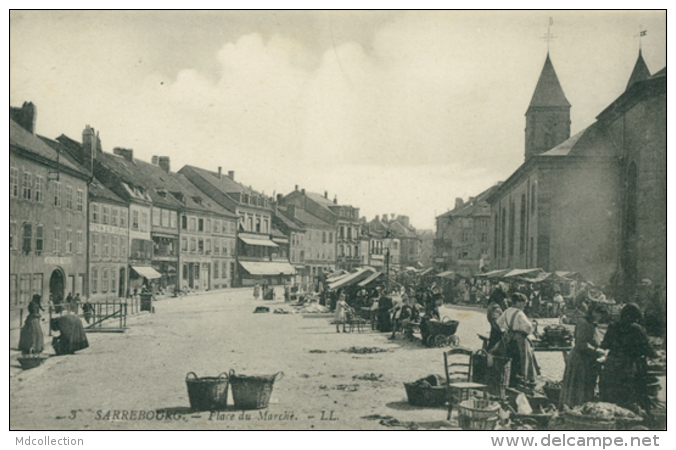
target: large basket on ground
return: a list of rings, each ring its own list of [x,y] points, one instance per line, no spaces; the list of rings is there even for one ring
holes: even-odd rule
[[[29,354],[23,355],[18,357],[17,360],[21,366],[22,369],[25,370],[31,369],[37,367],[43,363],[48,357],[47,355],[39,354]]]
[[[404,383],[408,399],[409,404],[414,406],[431,407],[443,406],[446,402],[448,397],[447,390],[444,386],[421,386],[414,383]]]
[[[191,409],[195,411],[209,411],[226,409],[227,405],[228,381],[228,375],[223,373],[216,377],[199,377],[193,372],[189,372],[186,376],[186,382]]]
[[[456,407],[458,414],[458,421],[460,426],[465,430],[493,430],[497,424],[500,407],[499,403],[488,400],[472,398],[461,402]]]
[[[626,430],[639,425],[642,423],[642,418],[631,419],[627,418],[616,418],[613,420],[601,420],[588,416],[584,416],[567,411],[563,413],[566,429],[571,430]]]
[[[283,377],[283,371],[273,375],[258,375],[254,376],[240,375],[236,375],[234,370],[230,370],[229,379],[232,390],[234,405],[236,409],[246,410],[267,408],[273,388],[274,382]]]

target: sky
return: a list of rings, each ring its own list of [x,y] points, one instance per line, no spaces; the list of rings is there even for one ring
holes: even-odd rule
[[[648,30],[641,42],[643,56],[652,74],[666,66],[666,13],[662,11],[223,11],[10,11],[10,106],[32,101],[37,107],[37,133],[51,138],[64,134],[79,141],[86,124],[99,131],[104,152],[112,152],[114,147],[133,148],[135,157],[149,162],[153,155],[169,156],[174,172],[187,164],[214,170],[234,171],[236,180],[268,195],[289,193],[296,187],[337,197],[338,203],[356,206],[368,219],[385,214],[408,215],[417,229],[434,229],[434,217],[452,208],[456,197],[474,196],[507,177],[523,162],[525,114],[549,48],[543,37],[549,31],[555,38],[549,44],[550,56],[566,96],[571,104],[571,136],[593,123],[597,115],[623,92],[639,53],[639,29]]]

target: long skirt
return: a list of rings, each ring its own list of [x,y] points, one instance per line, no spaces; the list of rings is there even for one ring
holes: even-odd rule
[[[76,315],[68,314],[55,319],[58,323],[59,336],[54,338],[52,344],[57,355],[67,354],[71,354],[79,350],[85,349],[89,346],[82,322]]]
[[[19,350],[24,354],[28,354],[33,353],[37,354],[43,352],[44,348],[44,337],[40,322],[40,316],[29,315],[26,320],[24,326],[21,328],[19,346]]]
[[[514,338],[510,341],[509,350],[509,357],[512,358],[512,375],[510,380],[510,384],[514,385],[516,381],[516,375],[521,376],[527,383],[535,379],[535,367],[534,356],[531,344],[527,337],[521,333],[515,333]]]
[[[600,399],[604,402],[614,403],[621,406],[627,406],[635,403],[645,409],[649,402],[649,396],[643,379],[642,374],[644,368],[641,361],[633,358],[622,356],[617,356],[610,353],[606,360],[599,380]]]
[[[594,355],[588,355],[574,348],[571,353],[565,369],[563,380],[560,400],[561,406],[565,405],[571,408],[588,402],[593,401],[598,374],[598,369]]]

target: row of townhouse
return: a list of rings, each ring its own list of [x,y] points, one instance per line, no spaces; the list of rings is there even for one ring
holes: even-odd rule
[[[115,147],[112,153],[103,151],[98,133],[90,126],[85,126],[80,141],[64,135],[51,139],[35,134],[36,110],[30,102],[19,108],[10,108],[10,289],[11,305],[19,309],[26,306],[32,294],[38,293],[54,301],[75,293],[96,302],[130,296],[144,285],[152,285],[156,291],[171,293],[175,290],[210,290],[264,283],[279,284],[292,280],[316,286],[326,274],[339,268],[347,270],[366,264],[384,268],[387,262],[394,268],[412,262],[419,254],[415,247],[409,250],[405,243],[419,241],[405,216],[386,221],[383,233],[369,227],[354,206],[338,204],[337,199],[296,189],[287,195],[270,198],[236,181],[234,172],[211,171],[188,165],[175,172],[171,171],[169,156],[153,156],[150,163],[135,159],[133,149]]]
[[[618,299],[631,300],[643,295],[652,297],[666,292],[666,67],[652,75],[640,51],[624,91],[597,115],[595,122],[571,137],[570,105],[548,54],[526,114],[525,143],[525,161],[504,183],[499,183],[464,205],[461,200],[452,211],[438,216],[435,244],[435,264],[446,270],[469,269],[473,273],[480,270],[508,268],[541,268],[547,271],[559,270],[579,272]]]

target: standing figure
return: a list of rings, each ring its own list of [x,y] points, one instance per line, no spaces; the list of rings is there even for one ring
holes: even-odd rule
[[[253,295],[255,300],[259,300],[258,299],[260,295],[260,286],[257,284],[255,284],[253,291]]]
[[[505,311],[498,319],[496,323],[505,335],[507,357],[512,358],[512,376],[510,378],[510,385],[514,386],[520,382],[528,384],[533,383],[535,379],[535,374],[537,369],[531,343],[528,337],[533,331],[533,326],[531,322],[523,311],[527,301],[526,297],[521,293],[513,293],[510,298],[512,302],[512,306]]]
[[[52,345],[57,355],[71,354],[79,350],[85,349],[89,346],[82,322],[75,314],[66,314],[65,315],[51,319],[50,326],[52,330],[60,332],[59,336],[53,338]]]
[[[610,324],[600,347],[609,351],[602,371],[599,384],[601,401],[617,404],[621,406],[636,404],[645,409],[649,409],[650,399],[646,382],[648,378],[646,374],[647,366],[646,358],[652,358],[658,356],[650,344],[645,330],[639,323],[642,317],[641,311],[636,304],[631,303],[624,306],[620,313],[620,321]]]
[[[40,354],[44,349],[44,337],[41,325],[41,316],[40,311],[44,311],[41,305],[41,295],[35,294],[32,299],[27,308],[29,313],[21,330],[20,334],[19,349],[22,354]]]
[[[345,293],[341,293],[338,300],[336,304],[334,318],[336,325],[336,332],[338,333],[340,332],[339,325],[342,324],[344,334],[346,332],[347,310],[349,307],[346,301]]]
[[[489,302],[487,309],[487,319],[491,327],[488,344],[488,349],[491,350],[500,342],[502,335],[502,331],[500,327],[497,323],[498,318],[500,317],[507,308],[506,301],[506,286],[501,282],[490,295]]]
[[[593,401],[598,374],[597,359],[605,353],[600,348],[602,337],[597,325],[602,318],[607,315],[607,310],[602,304],[594,303],[584,318],[578,321],[575,328],[575,342],[565,369],[562,385],[560,403],[571,408],[588,402]]]

